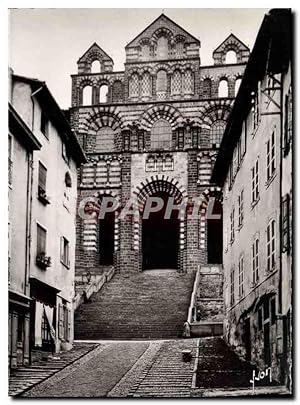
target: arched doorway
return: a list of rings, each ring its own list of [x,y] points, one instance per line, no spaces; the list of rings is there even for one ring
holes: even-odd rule
[[[143,270],[156,269],[177,269],[178,265],[179,243],[179,232],[180,226],[177,209],[173,209],[169,219],[165,219],[165,212],[169,196],[168,192],[159,192],[152,194],[152,197],[158,197],[162,199],[164,203],[163,207],[160,211],[149,214],[149,219],[142,219],[142,265]]]
[[[222,217],[222,205],[219,200],[213,199],[213,205],[211,214],[212,214],[211,218],[207,217],[207,262],[210,264],[222,264],[223,242]]]
[[[113,265],[114,251],[114,239],[115,217],[115,213],[106,213],[103,219],[99,219],[99,255],[100,265]]]

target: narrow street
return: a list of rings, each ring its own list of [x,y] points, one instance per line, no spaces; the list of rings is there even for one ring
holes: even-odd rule
[[[77,361],[20,395],[22,397],[76,397],[147,398],[170,397],[175,398],[186,397],[209,396],[209,387],[221,390],[221,396],[234,396],[235,392],[245,392],[252,396],[252,387],[250,381],[252,374],[252,369],[251,365],[240,360],[226,345],[222,339],[216,338],[204,339],[135,341],[98,341],[98,346]],[[191,354],[190,361],[184,362],[182,354],[183,350],[188,350]],[[273,388],[276,395],[287,393],[283,388],[275,385]],[[263,394],[265,385],[263,385],[258,393]],[[267,387],[269,396],[271,387]],[[198,365],[198,370],[194,367]]]

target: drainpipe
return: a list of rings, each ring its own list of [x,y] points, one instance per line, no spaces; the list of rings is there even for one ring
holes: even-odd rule
[[[280,255],[279,266],[279,288],[278,313],[282,315],[282,236],[281,238],[282,232],[282,172],[283,154],[282,156],[283,150],[283,143],[282,141],[284,133],[283,114],[283,74],[282,72],[280,83],[281,81],[280,88],[280,158],[279,189],[279,193],[280,193],[279,197],[280,201],[279,222],[280,237],[279,238],[279,251]]]

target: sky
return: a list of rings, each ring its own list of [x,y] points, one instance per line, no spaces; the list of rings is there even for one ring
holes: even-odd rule
[[[71,102],[71,80],[70,75],[77,73],[77,61],[84,52],[95,42],[114,59],[114,71],[124,70],[125,54],[125,46],[163,12],[183,28],[201,41],[200,57],[202,65],[213,64],[212,52],[230,33],[234,33],[237,37],[252,49],[258,31],[264,16],[268,9],[253,8],[249,9],[205,9],[201,8],[191,9],[180,8],[176,9],[117,8],[113,9],[102,8],[92,9],[70,9],[64,8],[20,9],[9,10],[9,63],[16,74],[36,78],[46,82],[51,92],[62,109],[70,108]]]

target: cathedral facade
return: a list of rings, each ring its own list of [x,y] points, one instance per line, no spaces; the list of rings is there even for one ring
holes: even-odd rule
[[[176,268],[180,272],[193,272],[201,265],[222,263],[222,217],[218,220],[210,220],[205,216],[209,198],[214,197],[214,213],[222,213],[221,190],[210,183],[211,170],[219,148],[225,126],[249,56],[249,48],[231,33],[213,52],[214,65],[202,67],[199,54],[201,42],[163,14],[125,47],[126,58],[124,71],[113,72],[114,62],[110,56],[95,43],[78,60],[78,73],[72,76],[72,92],[71,123],[87,156],[88,162],[81,167],[78,174],[78,204],[91,197],[101,203],[104,196],[113,197],[118,201],[118,208],[100,220],[96,215],[89,218],[77,216],[77,275],[88,271],[99,275],[109,266],[122,273],[142,271],[148,269]],[[187,207],[184,214],[179,216],[175,214],[165,220],[159,212],[151,215],[146,219],[141,215],[121,216],[120,211],[133,196],[136,200],[140,214],[149,196],[160,197],[166,202],[170,196],[175,205],[186,203]],[[193,201],[200,197],[202,202],[197,217],[188,215],[193,209]]]

